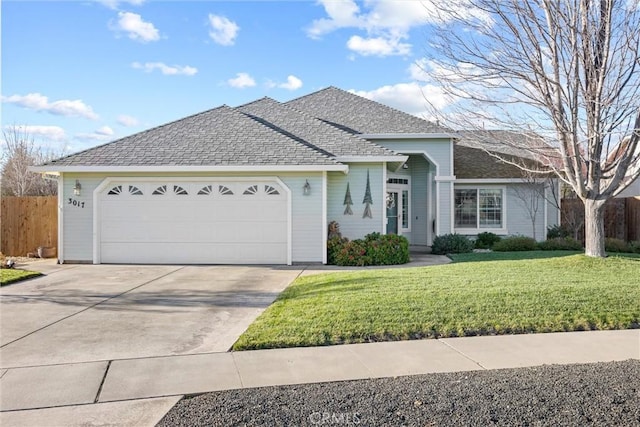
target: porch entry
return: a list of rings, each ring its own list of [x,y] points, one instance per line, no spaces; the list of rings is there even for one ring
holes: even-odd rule
[[[410,187],[408,178],[387,178],[386,213],[387,221],[386,230],[387,234],[401,234],[410,231]]]

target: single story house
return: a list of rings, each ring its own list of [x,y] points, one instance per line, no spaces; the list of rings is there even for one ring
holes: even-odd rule
[[[57,176],[59,188],[59,262],[119,263],[258,264],[326,263],[327,228],[330,221],[338,221],[342,235],[355,240],[373,232],[402,234],[413,246],[430,246],[435,236],[454,232],[472,236],[487,231],[502,235],[515,234],[534,235],[543,240],[547,227],[559,223],[559,208],[544,197],[547,189],[524,181],[518,169],[500,162],[479,148],[467,145],[452,130],[334,87],[330,87],[284,103],[265,98],[234,108],[225,105],[34,167],[34,171]],[[524,188],[540,203],[535,224],[515,192]]]

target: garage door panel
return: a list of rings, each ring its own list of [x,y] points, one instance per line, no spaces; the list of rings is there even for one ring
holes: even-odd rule
[[[107,194],[109,189],[102,193],[100,200],[100,241],[101,263],[222,263],[259,264],[286,263],[288,258],[288,209],[286,193],[277,183],[231,182],[220,183],[210,182],[149,183],[132,180],[131,183],[122,184],[118,194]],[[249,196],[241,193],[249,188],[256,193]],[[132,188],[141,191],[142,195],[132,194]],[[188,195],[179,195],[175,191],[186,191]],[[156,190],[165,193],[153,195]]]
[[[236,243],[223,245],[208,243],[129,243],[124,247],[117,243],[103,243],[102,248],[102,259],[103,263],[144,264],[274,264],[283,263],[282,259],[286,259],[287,247],[286,243],[278,244],[273,243],[249,245]]]

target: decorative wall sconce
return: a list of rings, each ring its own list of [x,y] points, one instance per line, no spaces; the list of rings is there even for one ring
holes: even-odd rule
[[[81,192],[81,185],[79,181],[80,180],[76,180],[75,182],[75,186],[73,187],[74,195],[76,196],[80,196]]]
[[[310,184],[308,180],[307,179],[303,187],[303,194],[305,195],[309,195],[311,192],[311,188]]]

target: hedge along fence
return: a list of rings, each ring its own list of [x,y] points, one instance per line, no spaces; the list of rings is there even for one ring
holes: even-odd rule
[[[604,223],[605,233],[605,237],[620,239],[626,241],[635,241],[640,240],[640,199],[636,198],[610,199],[605,205]],[[583,202],[579,199],[562,199],[561,206],[561,220],[562,226],[571,231],[575,239],[584,242],[584,207]]]
[[[58,221],[57,196],[40,196],[8,197],[2,196],[0,204],[0,252],[9,256],[25,256],[30,252],[35,252],[39,246],[57,248],[58,240]]]

